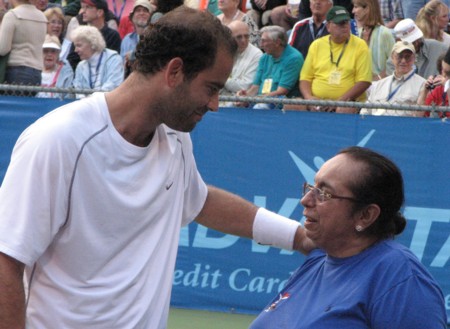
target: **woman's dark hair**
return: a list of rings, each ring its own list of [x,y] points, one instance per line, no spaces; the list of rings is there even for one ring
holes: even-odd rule
[[[400,211],[404,201],[404,187],[402,175],[400,170],[391,160],[384,156],[367,148],[353,146],[342,150],[337,154],[344,154],[363,164],[363,170],[356,174],[356,178],[349,187],[356,198],[366,204],[377,204],[380,208],[380,214],[376,221],[363,232],[377,236],[381,238],[388,238],[400,234],[404,229],[406,225],[406,220]]]
[[[187,80],[193,79],[202,71],[213,66],[216,59],[216,55],[220,47],[234,57],[237,51],[237,45],[229,29],[221,24],[221,22],[211,14],[207,12],[203,12],[183,6],[181,6],[162,16],[155,24],[148,27],[136,48],[136,59],[134,70],[144,74],[153,74],[162,70],[170,60],[177,57],[182,59],[184,72]]]

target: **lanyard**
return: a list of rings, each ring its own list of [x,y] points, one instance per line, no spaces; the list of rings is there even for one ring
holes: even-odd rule
[[[322,23],[320,28],[317,33],[318,34],[314,34],[314,23],[312,17],[309,22],[309,27],[311,35],[314,41],[316,38],[321,37],[323,32],[325,28],[325,24],[323,23]]]
[[[95,75],[95,79],[93,83],[92,80],[92,74],[90,66],[89,68],[89,80],[90,88],[93,89],[94,89],[96,83],[98,78],[100,66],[102,60],[103,54],[104,53],[102,50],[102,53],[100,55],[96,68]]]
[[[415,73],[414,70],[407,78],[400,82],[398,86],[392,91],[391,92],[392,86],[392,82],[394,81],[395,77],[394,75],[389,88],[390,92],[387,98],[387,101],[390,101],[395,94],[396,94],[400,87],[404,85],[404,83],[410,79]]]
[[[329,37],[330,55],[330,57],[331,63],[336,65],[336,69],[337,68],[345,50],[347,45],[349,41],[349,39],[347,39],[341,52],[338,58],[337,62],[334,62],[333,55],[331,48],[331,37]]]
[[[125,7],[126,1],[127,0],[123,0],[122,6],[121,7],[119,15],[117,12],[116,0],[112,0],[112,1],[113,6],[114,14],[120,22],[120,20],[122,15]]]

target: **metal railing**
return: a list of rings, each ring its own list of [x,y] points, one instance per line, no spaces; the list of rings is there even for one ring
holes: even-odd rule
[[[289,98],[269,97],[242,97],[219,95],[219,102],[228,102],[269,103],[276,104],[276,108],[283,110],[284,105],[316,106],[321,107],[338,107],[376,109],[381,109],[401,111],[422,112],[430,112],[430,117],[439,117],[438,113],[450,111],[450,107],[432,105],[430,106],[406,104],[374,103],[348,102],[328,100],[309,100]],[[59,99],[74,99],[76,94],[89,95],[96,91],[91,89],[57,88],[52,88],[37,86],[26,86],[18,85],[0,84],[0,95],[24,96],[33,97],[30,93],[35,94],[39,92],[53,93],[57,94]]]

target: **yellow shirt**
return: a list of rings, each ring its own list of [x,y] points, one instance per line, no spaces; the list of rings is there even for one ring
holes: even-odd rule
[[[365,41],[351,34],[348,44],[338,44],[331,42],[331,51],[333,56],[330,55],[330,36],[328,35],[314,41],[310,46],[309,50],[300,75],[300,80],[311,81],[312,95],[324,99],[328,99],[333,100],[337,99],[353,87],[355,83],[363,81],[372,82],[372,61],[369,49]],[[366,97],[364,92],[356,101],[360,102],[365,101]]]

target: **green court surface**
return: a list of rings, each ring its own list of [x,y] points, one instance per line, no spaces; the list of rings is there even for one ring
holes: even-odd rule
[[[227,313],[204,311],[187,309],[171,308],[169,315],[168,325],[167,329],[247,329],[250,324],[257,315],[250,315]]]

